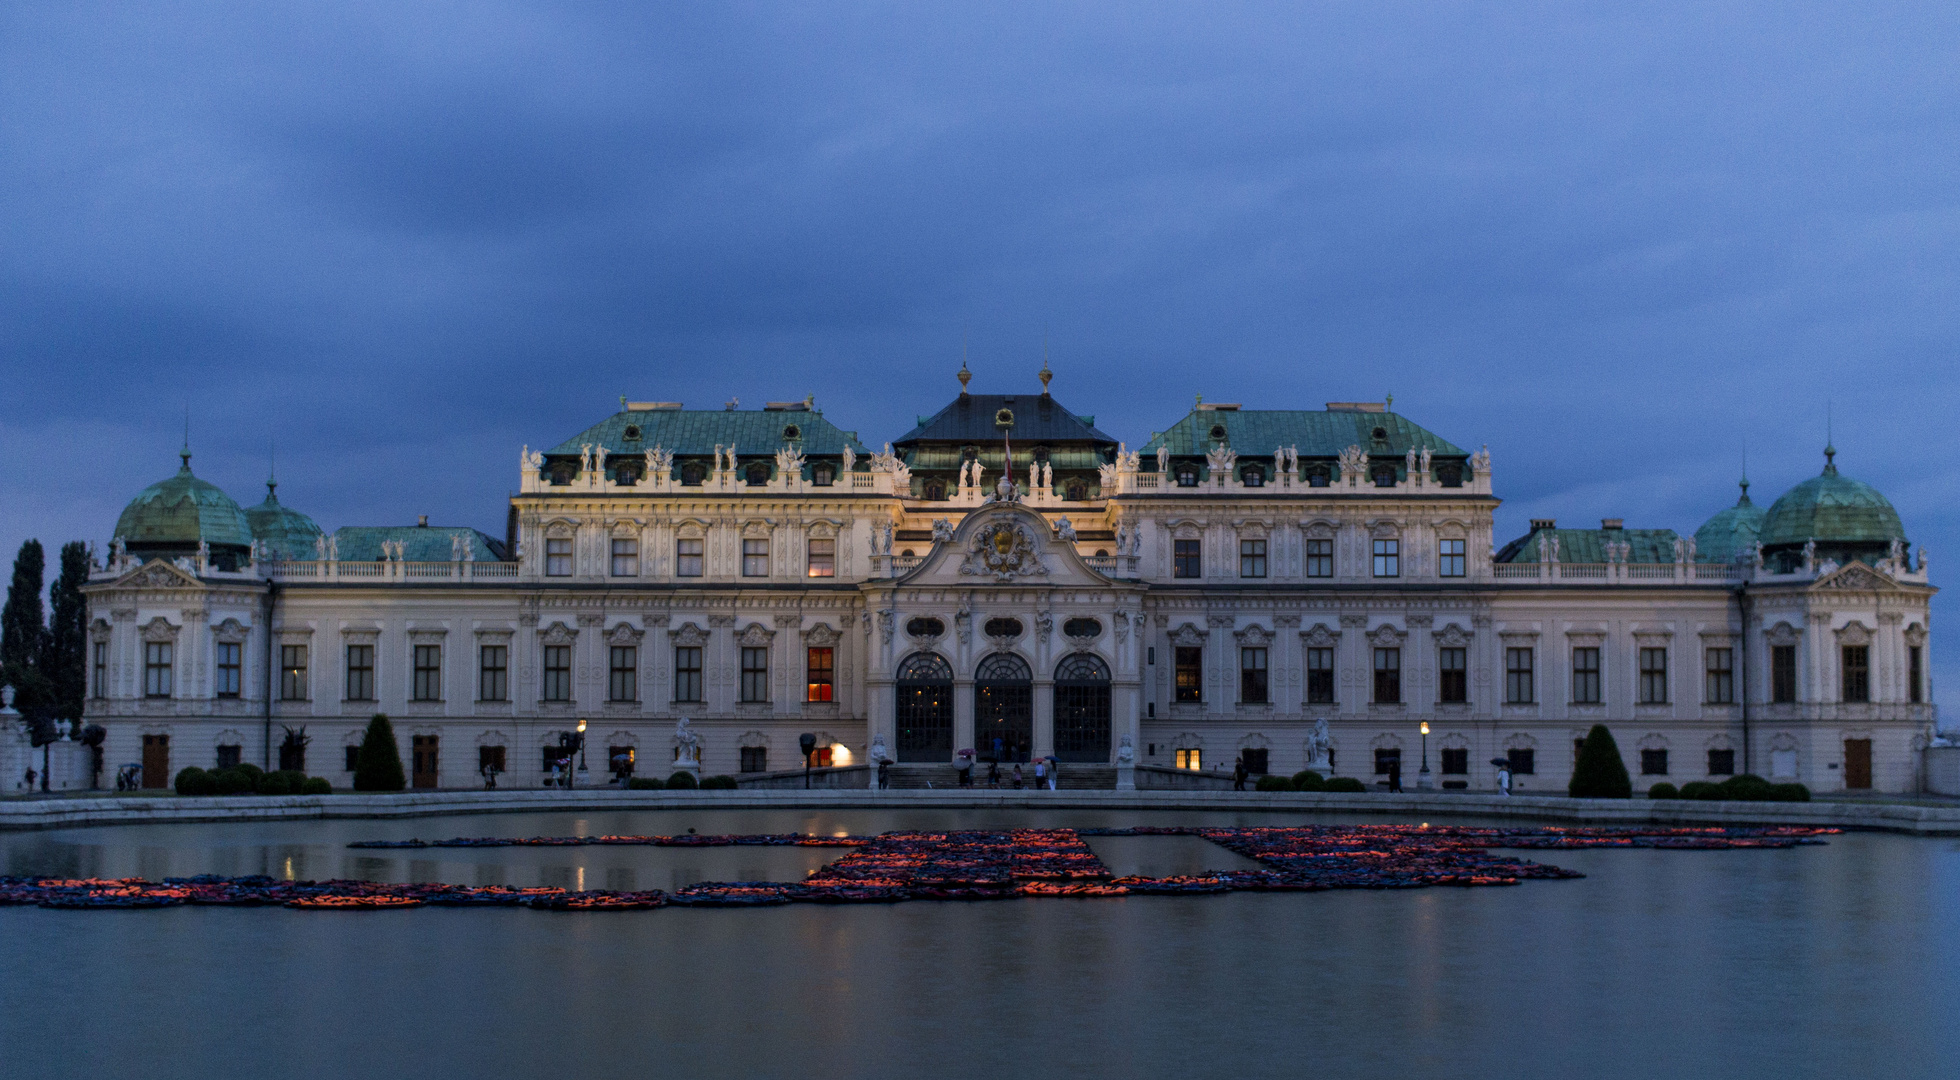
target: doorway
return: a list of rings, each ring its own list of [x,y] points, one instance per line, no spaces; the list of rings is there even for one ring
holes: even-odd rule
[[[953,748],[952,669],[945,659],[935,654],[921,652],[908,657],[898,671],[895,690],[895,727],[897,739],[897,760],[901,762],[945,762],[951,759]]]
[[[1844,739],[1844,779],[1846,790],[1869,790],[1872,786],[1872,741],[1867,739]]]
[[[142,787],[146,789],[162,789],[171,786],[169,763],[169,736],[165,734],[147,734],[142,736]]]
[[[1058,665],[1054,690],[1055,756],[1059,761],[1104,764],[1109,761],[1111,728],[1111,680],[1108,666],[1091,653],[1076,653],[1068,656]]]
[[[439,787],[438,758],[439,735],[414,735],[412,739],[412,787],[433,789]]]
[[[981,759],[1005,762],[1028,762],[1032,747],[1032,690],[1031,669],[1020,657],[1011,654],[997,653],[984,658],[976,670],[974,690],[975,749]]]

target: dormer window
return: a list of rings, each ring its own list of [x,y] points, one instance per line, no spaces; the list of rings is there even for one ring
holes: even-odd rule
[[[747,467],[746,474],[748,485],[754,487],[766,486],[769,480],[769,467],[766,463],[756,462]]]
[[[1245,487],[1262,487],[1265,481],[1265,474],[1262,467],[1255,464],[1242,467],[1241,472],[1241,479]]]
[[[1033,451],[1033,461],[1044,463],[1048,461],[1050,456],[1049,448],[1045,446],[1038,446]]]
[[[1086,483],[1078,478],[1067,482],[1064,488],[1064,501],[1086,501],[1088,496]]]
[[[787,441],[795,441],[801,438],[800,426],[793,424],[785,426],[782,432],[782,437]]]
[[[936,478],[924,480],[922,487],[922,498],[927,501],[944,501],[946,497],[946,485],[944,481]]]
[[[635,442],[639,441],[642,437],[642,428],[638,425],[627,425],[624,429],[622,436],[624,441]]]
[[[1303,471],[1309,487],[1324,488],[1330,486],[1331,476],[1330,471],[1326,465],[1310,465]]]
[[[1396,486],[1397,478],[1395,467],[1387,464],[1379,464],[1372,467],[1371,476],[1374,486],[1381,488],[1392,488]]]
[[[1388,433],[1385,428],[1380,426],[1373,428],[1371,435],[1372,441],[1378,444],[1385,444],[1388,437]]]
[[[1198,487],[1199,475],[1197,467],[1191,464],[1181,464],[1176,467],[1174,471],[1177,486],[1184,487]]]
[[[698,462],[688,462],[682,465],[680,472],[682,486],[700,486],[704,483],[707,471],[705,466]]]
[[[614,470],[614,481],[617,486],[635,486],[639,478],[639,469],[632,465],[623,465]]]
[[[549,467],[548,472],[549,482],[554,486],[569,486],[577,472],[576,466],[568,462],[560,462]]]
[[[812,481],[814,486],[825,487],[833,485],[835,476],[835,468],[827,463],[820,463],[812,467]]]
[[[1458,488],[1462,486],[1463,480],[1463,466],[1453,463],[1446,463],[1437,465],[1436,474],[1441,486],[1447,488]]]
[[[1221,424],[1214,424],[1210,429],[1209,435],[1211,439],[1215,440],[1222,441],[1226,438],[1227,434],[1226,428]]]

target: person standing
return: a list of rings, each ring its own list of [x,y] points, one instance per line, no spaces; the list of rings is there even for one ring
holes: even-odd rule
[[[1012,787],[1016,790],[1021,790],[1024,786],[1024,778],[1022,769],[1019,763],[1013,765],[1012,776]]]
[[[1506,797],[1512,796],[1512,774],[1508,764],[1498,766],[1497,779],[1498,795]]]
[[[1244,791],[1246,779],[1249,772],[1242,755],[1235,760],[1233,772],[1233,791]]]
[[[1402,791],[1401,770],[1399,757],[1390,761],[1389,766],[1389,791],[1398,793]]]
[[[885,790],[889,788],[889,778],[890,760],[882,757],[877,762],[877,782],[879,790]]]
[[[990,789],[997,789],[1000,787],[1001,775],[998,760],[991,760],[989,766],[987,778]]]
[[[1052,757],[1049,760],[1048,783],[1049,790],[1053,791],[1058,789],[1059,771],[1059,762]]]
[[[1037,760],[1034,764],[1034,770],[1035,788],[1040,789],[1046,786],[1048,768],[1046,758]]]

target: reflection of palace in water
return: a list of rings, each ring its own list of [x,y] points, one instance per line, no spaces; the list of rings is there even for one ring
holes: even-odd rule
[[[799,735],[815,734],[820,766],[893,758],[902,782],[948,782],[959,750],[1004,761],[1056,756],[1072,782],[1114,784],[1119,755],[1146,767],[1294,772],[1309,761],[1319,720],[1332,772],[1376,782],[1397,768],[1413,787],[1425,750],[1437,786],[1489,790],[1503,760],[1526,790],[1563,789],[1579,738],[1598,721],[1613,728],[1638,788],[1750,772],[1827,789],[1913,790],[1933,717],[1925,665],[1930,585],[1886,499],[1829,465],[1762,511],[1744,495],[1690,537],[1608,521],[1588,530],[1535,521],[1526,537],[1495,546],[1491,463],[1372,402],[1296,411],[1202,404],[1133,452],[1047,393],[966,393],[876,453],[805,401],[744,411],[637,402],[545,452],[526,451],[504,538],[439,526],[320,528],[273,496],[246,510],[184,468],[136,497],[120,518],[110,560],[92,579],[92,719],[108,725],[110,763],[142,761],[150,787],[187,765],[296,763],[346,785],[353,747],[372,712],[391,714],[417,786],[476,786],[484,765],[504,769],[503,786],[538,784],[563,755],[563,734],[584,724],[592,777],[617,764],[664,777],[676,756],[676,718],[692,717],[705,774],[800,769]]]

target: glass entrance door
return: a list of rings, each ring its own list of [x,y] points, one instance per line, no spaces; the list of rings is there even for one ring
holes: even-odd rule
[[[976,671],[974,691],[975,748],[981,759],[1004,762],[1027,762],[1030,758],[1032,747],[1032,684],[1030,667],[1017,656],[1002,653],[984,657]]]

